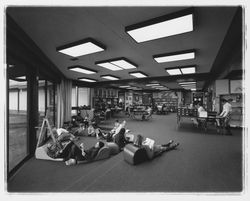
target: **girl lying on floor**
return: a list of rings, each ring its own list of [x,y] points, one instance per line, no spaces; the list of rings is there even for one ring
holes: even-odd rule
[[[160,155],[164,152],[175,149],[179,144],[180,143],[175,143],[173,144],[174,141],[172,140],[169,141],[169,143],[160,145],[156,145],[154,140],[147,138],[144,141],[144,137],[141,135],[137,135],[137,138],[135,142],[134,141],[134,145],[140,147],[145,148],[147,155],[149,159],[152,159]]]

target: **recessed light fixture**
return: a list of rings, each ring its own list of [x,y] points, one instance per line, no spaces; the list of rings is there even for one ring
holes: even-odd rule
[[[170,75],[181,75],[182,74],[179,68],[175,68],[177,69],[166,69],[167,73]]]
[[[25,81],[26,80],[26,76],[20,76],[18,77],[17,77],[14,79],[21,80]]]
[[[150,84],[146,84],[146,86],[159,86],[161,84],[157,83],[154,83]]]
[[[72,57],[79,57],[85,55],[94,53],[103,51],[106,49],[104,45],[103,45],[91,38],[87,38],[85,39],[68,44],[58,47],[55,49],[59,52],[68,55]]]
[[[88,82],[96,82],[96,80],[87,78],[78,78],[78,80]]]
[[[127,85],[125,86],[118,86],[121,88],[128,88],[132,86]]]
[[[128,60],[129,59],[123,58],[120,58],[112,60],[109,62],[123,69],[132,69],[137,68],[137,65]]]
[[[112,80],[119,80],[119,78],[111,75],[102,75],[101,77],[105,79]]]
[[[194,59],[195,57],[195,50],[184,50],[186,51],[181,51],[177,52],[167,53],[163,54],[155,55],[153,57],[156,62],[161,63],[177,61],[183,60]]]
[[[113,59],[102,61],[96,62],[95,64],[102,67],[106,68],[113,71],[122,70],[137,68],[137,65],[133,63],[127,59],[123,57],[119,58]]]
[[[196,73],[196,67],[194,66],[181,66],[183,67],[168,68],[164,69],[171,75],[176,75],[187,74],[191,74]]]
[[[183,82],[177,83],[181,85],[190,84],[196,84],[196,82],[194,81],[186,81],[188,82]]]
[[[169,14],[148,20],[143,22],[128,26],[124,30],[138,43],[152,40],[170,36],[184,33],[193,31],[193,10],[192,8]]]
[[[113,63],[106,62],[104,63],[99,63],[95,65],[97,65],[105,68],[110,70],[115,71],[121,70],[123,69],[117,66],[112,64]]]
[[[144,73],[139,71],[135,72],[130,72],[129,74],[137,78],[144,78],[148,76]]]
[[[196,73],[196,68],[194,67],[186,67],[184,68],[180,68],[180,69],[183,75],[184,74],[191,74]]]
[[[69,70],[81,73],[88,74],[95,74],[98,72],[81,66],[71,66],[73,67],[68,67],[68,71]]]
[[[191,89],[191,91],[196,91],[196,88],[192,88],[194,89]]]
[[[151,88],[161,88],[166,86],[156,85],[158,86],[151,86]]]

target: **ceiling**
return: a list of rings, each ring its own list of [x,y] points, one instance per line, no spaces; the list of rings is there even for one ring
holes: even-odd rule
[[[211,69],[237,9],[237,7],[194,7],[194,30],[190,32],[146,42],[136,43],[125,31],[125,27],[131,25],[164,15],[173,13],[184,9],[188,7],[8,7],[7,12],[14,20],[36,44],[43,52],[67,78],[75,80],[80,77],[85,77],[98,80],[98,84],[102,86],[113,86],[117,87],[121,85],[128,84],[141,87],[143,89],[149,89],[144,85],[150,82],[159,82],[171,89],[182,89],[176,81],[197,80],[197,88],[202,88],[204,84],[205,80]],[[82,56],[75,60],[71,57],[56,51],[57,47],[90,37],[94,39],[106,46],[106,50],[101,52]],[[113,59],[123,56],[139,66],[136,70],[146,73],[149,77],[148,79],[138,79],[133,77],[128,73],[135,70],[112,71],[95,65],[97,61]],[[196,49],[196,55],[195,59],[184,60],[160,64],[154,61],[152,56],[158,54],[176,52],[190,49]],[[170,76],[164,69],[168,68],[188,65],[197,65],[196,74],[187,76]],[[69,66],[80,65],[97,71],[97,74],[87,75],[67,70]],[[109,74],[119,77],[122,82],[107,81],[99,76]]]

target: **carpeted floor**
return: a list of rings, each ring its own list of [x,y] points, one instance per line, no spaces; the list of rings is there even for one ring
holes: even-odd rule
[[[192,126],[191,121],[187,119],[182,123],[179,129],[176,125],[176,114],[171,114],[167,115],[153,115],[152,119],[148,121],[137,121],[128,119],[121,116],[115,117],[122,120],[127,119],[127,127],[132,133],[139,134],[155,139],[157,143],[162,144],[167,142],[171,139],[180,143],[178,149],[167,152],[151,161],[146,162],[136,166],[132,166],[123,160],[123,152],[108,159],[91,163],[74,166],[67,166],[62,162],[56,162],[32,159],[25,164],[21,168],[8,183],[8,191],[11,192],[241,192],[243,187],[243,152],[242,131],[235,129],[233,131],[233,136],[218,135],[212,128],[205,132]],[[94,144],[96,140],[93,138],[86,138],[86,143],[90,146]],[[114,119],[105,122],[105,126],[113,124]]]

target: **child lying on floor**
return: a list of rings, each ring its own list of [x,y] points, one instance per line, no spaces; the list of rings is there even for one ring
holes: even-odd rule
[[[175,149],[179,144],[180,143],[177,143],[173,144],[174,141],[172,140],[169,141],[169,143],[160,145],[156,145],[154,140],[149,138],[146,138],[144,141],[144,137],[141,135],[137,135],[137,138],[135,142],[134,143],[135,146],[142,147],[146,149],[147,155],[149,159],[152,159],[160,155],[164,152]]]
[[[64,156],[65,164],[68,165],[73,165],[78,164],[85,161],[93,161],[97,155],[99,151],[103,146],[104,148],[104,143],[99,141],[94,145],[94,146],[89,149],[86,150],[83,143],[80,144],[80,148],[73,143],[67,147],[67,152],[68,154]]]

